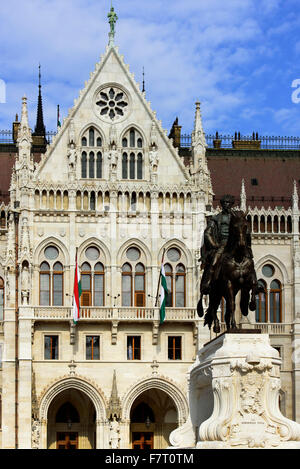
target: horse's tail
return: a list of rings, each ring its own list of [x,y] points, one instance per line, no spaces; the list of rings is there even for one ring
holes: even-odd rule
[[[201,294],[200,298],[197,305],[197,313],[200,318],[203,317],[204,313],[203,304],[202,305],[203,294]]]

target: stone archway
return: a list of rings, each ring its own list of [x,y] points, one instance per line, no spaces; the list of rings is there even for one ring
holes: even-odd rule
[[[56,396],[52,401],[48,409],[47,430],[47,449],[95,449],[96,445],[96,413],[95,408],[90,398],[84,393],[77,389],[69,388]]]
[[[56,448],[56,434],[60,429],[64,432],[74,430],[74,433],[78,433],[78,448],[106,448],[106,436],[105,427],[107,423],[105,416],[106,401],[101,391],[84,379],[79,377],[67,377],[53,384],[45,392],[40,400],[39,413],[39,420],[41,423],[41,436],[39,446],[41,449]],[[75,408],[79,415],[80,422],[71,422],[71,428],[67,428],[68,422],[56,422],[55,419],[59,408],[67,401]]]
[[[178,414],[175,404],[172,398],[164,391],[155,388],[149,389],[138,396],[133,403],[130,414],[130,444],[133,449],[162,449],[166,448],[170,445],[169,438],[170,433],[177,428]]]
[[[145,448],[150,446],[149,442],[152,438],[152,445],[153,449],[162,449],[169,446],[169,434],[176,428],[185,423],[188,415],[188,402],[183,392],[176,384],[164,377],[155,377],[151,376],[135,384],[127,393],[123,400],[123,412],[122,419],[124,424],[122,442],[123,440],[123,448],[133,448],[133,441],[138,441],[138,433],[142,434],[142,439],[147,442]],[[147,407],[150,409],[153,421],[147,422],[147,417],[146,413],[141,419],[134,418],[136,410],[138,415],[143,415],[138,410],[139,405]],[[138,421],[131,422],[131,418]]]

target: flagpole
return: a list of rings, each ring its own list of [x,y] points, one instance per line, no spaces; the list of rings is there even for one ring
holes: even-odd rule
[[[160,273],[158,283],[157,292],[155,306],[156,308],[157,306],[159,291],[159,287],[161,278],[161,266],[160,267]],[[163,264],[163,263],[165,252],[166,249],[164,247],[162,258],[161,265]]]

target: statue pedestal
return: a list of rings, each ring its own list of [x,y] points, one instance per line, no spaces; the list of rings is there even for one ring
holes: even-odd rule
[[[277,350],[271,347],[268,334],[260,334],[252,330],[239,330],[238,332],[224,333],[204,346],[199,352],[195,363],[190,371],[189,393],[190,409],[190,416],[186,423],[171,433],[170,441],[174,448],[225,449],[274,448],[282,449],[289,448],[300,448],[300,424],[290,420],[282,415],[279,408],[280,370],[281,361]]]

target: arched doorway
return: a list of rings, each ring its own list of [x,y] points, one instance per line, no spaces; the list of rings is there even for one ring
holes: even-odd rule
[[[90,398],[83,392],[77,389],[70,388],[61,392],[54,398],[49,407],[48,414],[47,437],[47,449],[94,449],[96,446],[96,413],[95,408]]]
[[[171,397],[165,392],[157,388],[153,388],[145,391],[136,398],[132,405],[130,413],[130,425],[131,447],[134,449],[162,449],[166,448],[170,445],[169,440],[169,436],[172,431],[178,427],[178,415],[175,403]]]

